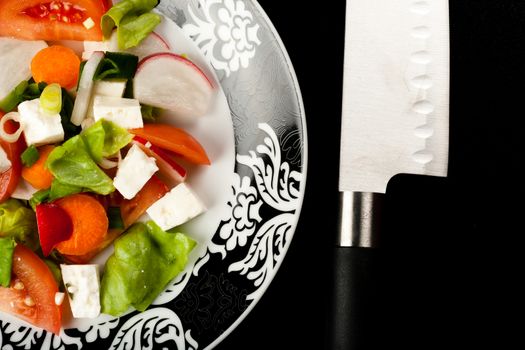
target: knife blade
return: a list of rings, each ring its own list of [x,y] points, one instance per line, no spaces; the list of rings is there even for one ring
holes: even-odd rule
[[[374,299],[377,295],[377,281],[374,276],[377,271],[378,252],[374,249],[378,245],[381,228],[382,205],[388,182],[394,175],[404,173],[446,177],[448,166],[449,120],[449,29],[447,0],[347,0],[346,17],[339,188],[340,194],[340,222],[335,259],[335,280],[331,347],[335,349],[366,349],[377,320],[373,320]]]

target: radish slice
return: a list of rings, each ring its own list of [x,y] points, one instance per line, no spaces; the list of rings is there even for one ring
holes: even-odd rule
[[[125,51],[129,53],[138,56],[139,60],[141,60],[147,56],[158,53],[163,53],[171,51],[169,46],[166,42],[161,36],[154,32],[152,32],[137,46]]]
[[[38,52],[48,46],[44,41],[28,41],[1,37],[0,40],[0,100],[3,100],[22,80],[27,80],[31,77],[30,64],[32,59],[36,54]],[[7,25],[2,23],[2,26]]]
[[[15,122],[20,122],[20,114],[17,112],[12,112],[5,114],[0,120],[0,138],[7,142],[12,143],[17,142],[23,130],[23,127],[21,123],[19,127],[14,133],[7,133],[4,128],[5,123],[10,120],[17,121]]]
[[[167,52],[171,51],[169,46],[163,38],[158,34],[152,31],[138,46],[130,48],[124,51],[125,52],[138,56],[140,60],[149,55],[157,53]],[[88,60],[95,51],[101,51],[122,52],[118,47],[117,31],[114,31],[109,39],[101,42],[93,41],[84,41],[84,50],[82,54],[82,59]]]
[[[186,170],[159,148],[152,149],[156,146],[151,145],[149,146],[147,141],[139,137],[135,137],[133,143],[139,146],[142,151],[149,157],[155,158],[159,171],[158,176],[168,187],[172,188],[185,181],[186,175]]]
[[[93,79],[99,64],[104,57],[104,53],[97,51],[90,58],[86,63],[83,69],[80,79],[79,86],[72,113],[71,122],[79,127],[86,116],[91,98],[94,83]]]
[[[151,55],[143,59],[139,64],[134,80],[134,97],[144,104],[170,110],[175,112],[177,116],[184,117],[196,117],[205,114],[208,110],[213,96],[214,90],[212,84],[199,67],[186,58],[172,53],[160,53]]]

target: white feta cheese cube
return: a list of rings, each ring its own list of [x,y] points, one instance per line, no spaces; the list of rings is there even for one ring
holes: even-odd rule
[[[61,122],[61,118],[59,114],[49,114],[40,107],[40,100],[38,99],[23,102],[17,107],[20,115],[20,123],[22,124],[24,137],[27,145],[34,145],[36,146],[58,142],[64,140],[64,131]]]
[[[100,80],[95,82],[93,88],[92,97],[89,104],[86,119],[94,119],[94,100],[96,96],[102,96],[117,97],[121,98],[124,94],[126,86],[126,80]]]
[[[82,59],[84,60],[88,60],[94,52],[99,51],[105,52],[106,51],[110,51],[110,42],[108,41],[84,41],[83,44],[84,48],[84,52],[82,54]]]
[[[124,159],[119,163],[117,173],[113,182],[116,189],[127,199],[132,199],[142,188],[158,169],[154,158],[147,156],[137,145],[133,145],[128,152]]]
[[[204,205],[194,192],[184,182],[175,187],[163,197],[153,204],[146,212],[159,227],[166,231],[174,227],[185,223],[205,211],[206,209]]]
[[[126,80],[100,80],[95,82],[93,89],[93,95],[95,96],[99,95],[102,96],[119,97],[121,98],[124,94],[126,87]]]
[[[140,105],[138,100],[124,98],[105,96],[95,96],[93,103],[93,114],[95,121],[102,119],[108,120],[126,129],[139,128],[143,128],[143,123]]]
[[[12,164],[3,148],[1,146],[0,149],[0,173],[2,173],[11,168]]]
[[[63,281],[66,288],[73,316],[76,318],[96,318],[100,313],[101,308],[100,301],[100,282],[98,265],[68,265],[62,264],[61,269]]]

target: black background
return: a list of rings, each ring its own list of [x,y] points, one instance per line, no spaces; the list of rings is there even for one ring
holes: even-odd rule
[[[455,0],[450,2],[451,48],[450,151],[449,177],[445,179],[400,175],[391,180],[387,193],[386,244],[383,251],[386,263],[383,295],[385,306],[382,318],[387,327],[378,329],[378,335],[389,348],[418,349],[486,346],[500,349],[523,348],[523,311],[522,304],[524,272],[523,233],[525,175],[522,170],[525,158],[525,2],[517,0]],[[302,92],[306,113],[308,136],[308,168],[305,200],[300,221],[289,251],[273,282],[256,307],[216,349],[324,349],[329,315],[332,247],[337,228],[338,196],[337,190],[345,9],[345,1],[293,2],[259,0],[279,33],[292,60]]]

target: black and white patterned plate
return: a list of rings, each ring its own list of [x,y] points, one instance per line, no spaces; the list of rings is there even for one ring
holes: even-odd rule
[[[212,76],[221,88],[211,114],[187,129],[203,143],[214,163],[208,170],[195,169],[192,182],[210,210],[185,228],[199,242],[186,269],[167,289],[148,310],[142,313],[131,312],[119,318],[101,316],[95,320],[67,322],[59,336],[32,327],[8,315],[0,314],[0,350],[23,349],[154,349],[158,348],[183,349],[209,349],[221,341],[246,315],[261,297],[281,264],[292,239],[299,215],[305,187],[307,151],[305,118],[299,88],[291,63],[275,30],[257,2],[253,0],[161,0],[158,10],[166,17],[159,30],[173,48],[181,50]]]

